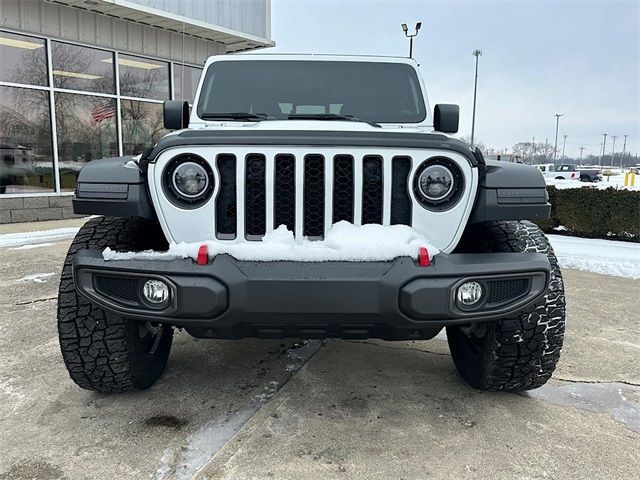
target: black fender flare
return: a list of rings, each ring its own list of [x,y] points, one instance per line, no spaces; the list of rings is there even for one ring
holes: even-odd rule
[[[131,156],[94,160],[84,165],[78,176],[75,195],[72,201],[75,214],[105,215],[120,217],[137,217],[155,219],[156,215],[149,197],[146,176]]]

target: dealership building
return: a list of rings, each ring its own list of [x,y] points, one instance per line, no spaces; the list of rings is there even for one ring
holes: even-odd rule
[[[85,163],[98,158],[137,154],[165,134],[162,118],[162,101],[169,99],[192,101],[203,63],[208,57],[272,46],[270,27],[271,0],[0,0],[0,223],[61,219],[73,216],[71,200],[78,172]]]

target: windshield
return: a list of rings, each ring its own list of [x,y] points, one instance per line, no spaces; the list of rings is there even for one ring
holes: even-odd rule
[[[248,61],[215,61],[207,70],[197,108],[198,115],[244,112],[254,114],[263,114],[276,119],[288,119],[290,115],[316,115],[329,114],[346,115],[371,122],[386,123],[419,123],[425,119],[426,111],[418,78],[414,69],[409,65],[397,63],[330,61],[301,61],[247,60]]]

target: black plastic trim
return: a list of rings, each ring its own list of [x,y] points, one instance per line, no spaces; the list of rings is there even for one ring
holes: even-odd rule
[[[551,209],[546,191],[546,184],[543,176],[537,168],[527,165],[498,161],[486,161],[485,175],[480,175],[479,184],[476,201],[469,220],[470,224],[487,221],[514,220],[537,220],[549,218]]]
[[[459,126],[459,106],[454,104],[437,104],[434,108],[434,113],[433,122],[434,130],[445,133],[457,133]]]
[[[220,255],[207,265],[198,265],[190,259],[162,260],[129,260],[105,261],[99,250],[84,250],[77,253],[73,261],[76,289],[107,309],[134,319],[147,320],[150,312],[124,305],[117,305],[92,291],[91,272],[114,275],[139,275],[166,280],[170,285],[177,285],[172,297],[179,300],[173,309],[152,312],[156,321],[197,330],[203,336],[226,338],[256,336],[255,327],[280,329],[285,332],[313,327],[342,337],[342,331],[352,329],[369,331],[372,336],[383,335],[395,338],[421,337],[416,332],[431,330],[442,326],[509,317],[524,311],[545,292],[550,268],[546,255],[535,253],[437,254],[430,267],[420,267],[414,260],[404,257],[388,262],[254,262],[238,261],[227,255]],[[544,278],[526,299],[499,309],[463,312],[452,306],[455,286],[465,279],[503,278],[512,275]]]
[[[545,193],[545,189],[540,189],[540,194],[535,197],[532,196],[531,189],[522,189],[521,193],[514,189],[510,189],[508,200],[500,197],[504,194],[503,189],[489,189],[480,187],[478,193],[477,198],[468,223],[476,223],[488,221],[519,220],[542,220],[550,218],[551,206],[546,200]]]
[[[115,157],[91,161],[80,170],[76,186],[76,193],[72,201],[74,213],[82,215],[108,215],[116,217],[130,217],[157,218],[147,191],[145,176],[136,166],[131,157]]]
[[[145,161],[153,162],[161,152],[169,148],[179,146],[240,145],[267,145],[290,146],[302,145],[313,146],[345,146],[380,147],[415,148],[452,150],[464,156],[472,166],[477,166],[477,158],[465,143],[457,139],[434,133],[412,133],[388,132],[377,130],[369,132],[322,131],[261,130],[257,131],[243,131],[186,130],[177,134],[166,136],[159,140],[151,152],[145,157]]]
[[[137,167],[130,156],[94,160],[84,165],[78,176],[75,195],[72,201],[74,213],[90,215],[104,215],[126,217],[156,218],[155,212],[149,198],[145,176]]]

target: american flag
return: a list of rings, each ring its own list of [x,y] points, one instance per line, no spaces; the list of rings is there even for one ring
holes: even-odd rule
[[[111,118],[115,116],[116,112],[115,104],[110,101],[100,105],[97,105],[92,109],[91,114],[91,118],[93,123],[99,123],[103,121]]]

